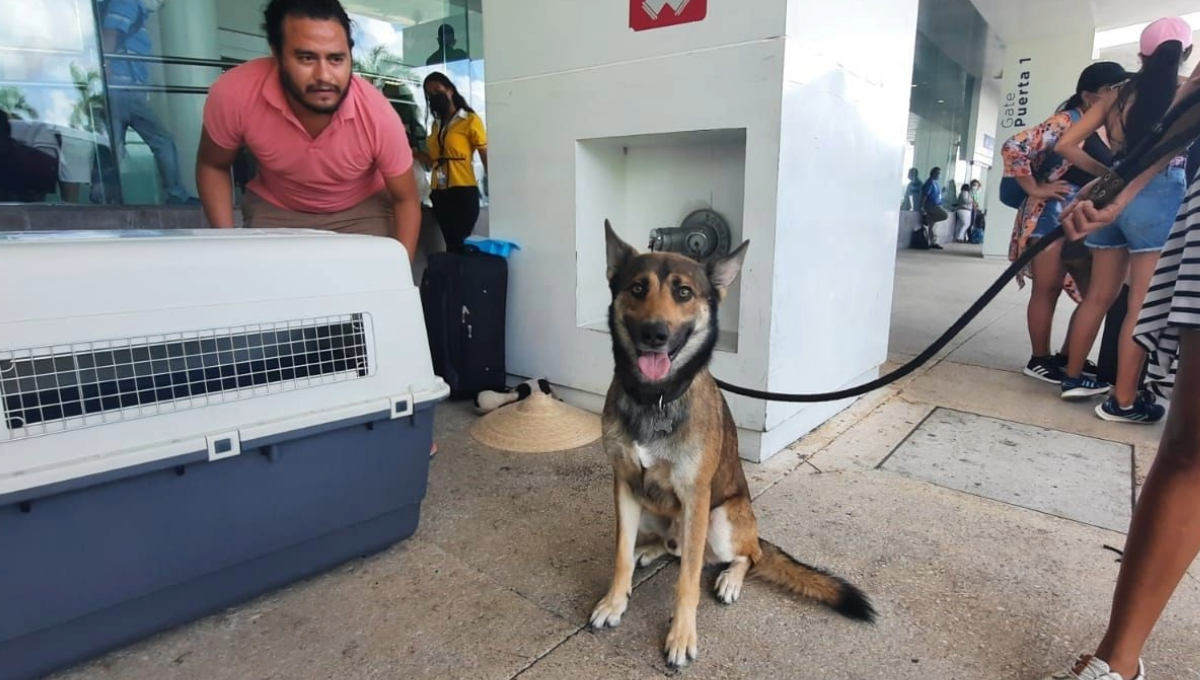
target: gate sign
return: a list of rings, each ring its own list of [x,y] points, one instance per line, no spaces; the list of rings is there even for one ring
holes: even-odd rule
[[[630,0],[630,27],[635,31],[641,31],[700,21],[706,18],[708,0]]]

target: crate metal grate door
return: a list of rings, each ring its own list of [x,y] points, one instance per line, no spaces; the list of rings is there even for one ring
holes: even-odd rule
[[[0,402],[5,430],[0,431],[0,443],[211,405],[365,377],[371,372],[367,340],[367,314],[357,313],[183,333],[0,352]]]

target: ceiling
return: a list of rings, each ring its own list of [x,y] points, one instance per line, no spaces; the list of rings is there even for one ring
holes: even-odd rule
[[[1103,30],[1151,21],[1162,16],[1189,14],[1200,9],[1200,2],[1194,0],[1090,0],[971,0],[979,12],[1005,42],[1052,38],[1067,31],[1074,25],[1083,30]]]

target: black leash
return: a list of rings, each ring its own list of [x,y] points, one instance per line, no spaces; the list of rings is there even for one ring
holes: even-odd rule
[[[835,392],[812,394],[784,394],[761,391],[729,384],[719,379],[715,380],[720,388],[733,393],[752,398],[778,402],[807,403],[837,401],[862,395],[893,383],[909,375],[925,364],[950,343],[981,312],[988,306],[1009,282],[1037,255],[1065,235],[1062,227],[1058,226],[1053,231],[1026,250],[953,325],[919,355],[895,371],[865,384]]]
[[[790,394],[761,391],[735,385],[716,379],[717,386],[729,392],[755,399],[778,402],[799,403],[832,402],[860,396],[889,385],[909,375],[928,362],[966,328],[1033,259],[1052,244],[1066,235],[1061,224],[1046,236],[1024,251],[965,313],[931,345],[916,357],[891,373],[859,386],[833,392],[810,394]],[[1170,154],[1177,153],[1200,136],[1200,118],[1167,139],[1166,135],[1185,114],[1200,106],[1200,90],[1196,90],[1169,110],[1146,138],[1129,152],[1123,161],[1100,178],[1090,197],[1097,210],[1107,206],[1124,188],[1126,184]]]

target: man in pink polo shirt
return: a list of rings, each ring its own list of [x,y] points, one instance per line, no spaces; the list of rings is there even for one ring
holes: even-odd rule
[[[403,124],[383,94],[351,71],[350,19],[338,0],[271,0],[265,11],[265,25],[273,56],[249,61],[222,75],[209,89],[195,176],[206,216],[214,228],[234,227],[230,170],[240,147],[246,146],[259,165],[256,177],[249,184],[241,206],[246,228],[280,227],[317,228],[394,237],[404,245],[413,260],[420,228],[420,200],[413,174],[413,159]]]

